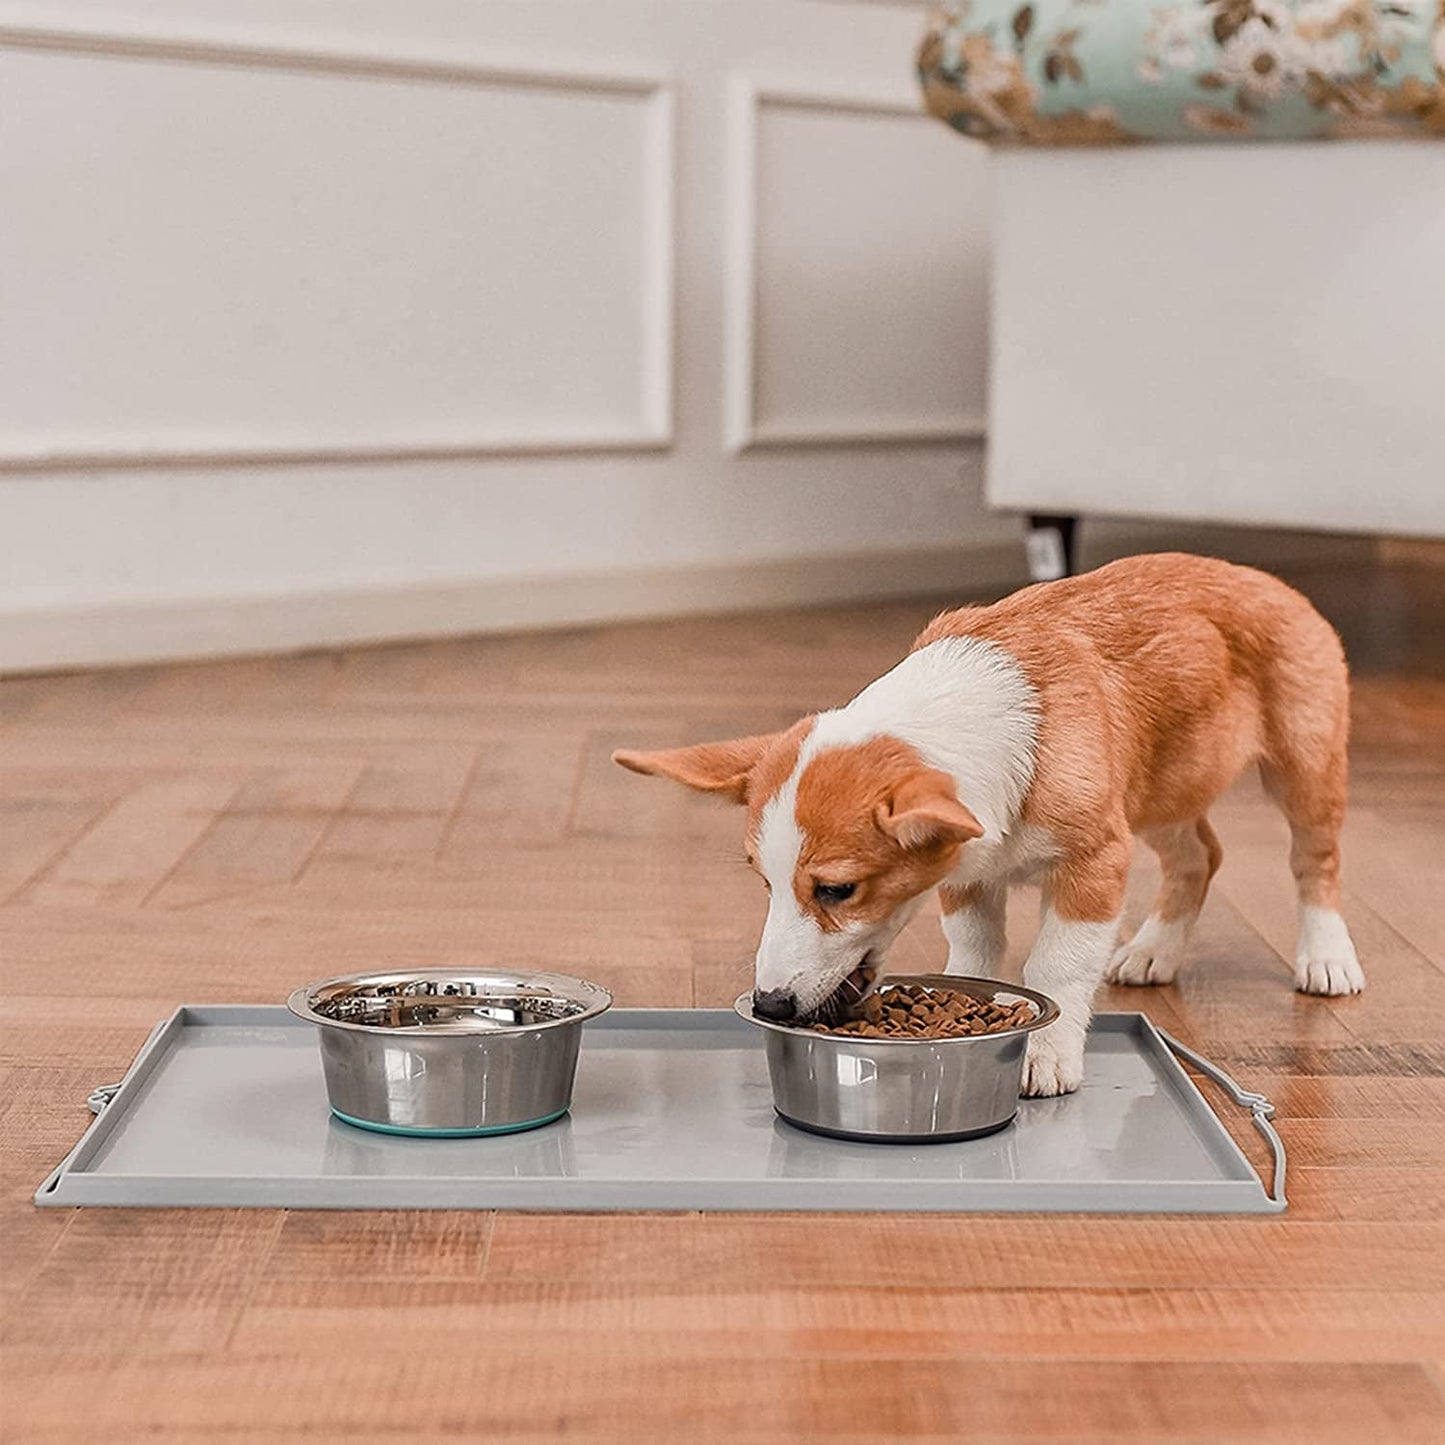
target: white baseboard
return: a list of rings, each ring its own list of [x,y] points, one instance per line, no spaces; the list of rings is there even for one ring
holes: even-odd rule
[[[699,568],[640,570],[305,593],[199,598],[182,601],[0,611],[0,672],[26,672],[300,650],[406,639],[930,595],[974,596],[1027,582],[1022,544],[991,543],[982,545],[795,558]],[[1085,528],[1085,565],[1095,565],[1111,556],[1148,549],[1197,550],[1266,565],[1314,560],[1361,560],[1373,555],[1373,543],[1365,539],[1090,521]]]
[[[729,612],[943,592],[969,593],[1008,585],[1019,578],[1019,549],[1006,545],[855,554],[684,569],[657,569],[249,597],[216,597],[158,603],[0,613],[0,671],[29,671],[295,650],[401,639],[542,628],[689,614]]]

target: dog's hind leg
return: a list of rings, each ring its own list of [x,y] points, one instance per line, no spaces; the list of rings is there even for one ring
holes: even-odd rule
[[[1141,830],[1140,836],[1160,857],[1163,873],[1161,889],[1154,908],[1131,939],[1115,951],[1105,974],[1108,982],[1129,985],[1163,985],[1173,981],[1183,963],[1188,942],[1213,877],[1223,855],[1218,839],[1205,817],[1196,820]]]
[[[1261,763],[1261,773],[1266,790],[1286,815],[1292,833],[1291,866],[1298,890],[1299,926],[1295,967],[1295,987],[1302,992],[1323,995],[1343,995],[1361,992],[1366,980],[1346,924],[1340,913],[1340,860],[1339,837],[1345,809],[1347,767],[1343,749],[1313,770],[1295,764]]]
[[[1285,815],[1292,832],[1291,865],[1298,892],[1299,926],[1295,966],[1295,988],[1311,994],[1338,995],[1360,992],[1365,982],[1353,942],[1340,912],[1340,836],[1347,804],[1349,697],[1348,673],[1339,639],[1322,619],[1309,609],[1284,627],[1273,667],[1265,715],[1265,745],[1259,766],[1264,788]]]

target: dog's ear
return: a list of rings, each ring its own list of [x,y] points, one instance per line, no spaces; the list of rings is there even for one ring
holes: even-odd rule
[[[651,752],[620,750],[613,754],[613,761],[637,773],[668,777],[698,791],[718,794],[738,803],[746,802],[748,774],[781,734],[768,734],[700,744],[683,748]]]
[[[983,835],[984,829],[975,816],[957,797],[953,780],[940,770],[926,770],[914,774],[901,783],[889,798],[878,804],[875,815],[878,827],[905,848],[917,848],[940,844],[960,844]]]

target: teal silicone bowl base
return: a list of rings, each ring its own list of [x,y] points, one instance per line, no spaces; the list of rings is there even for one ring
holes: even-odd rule
[[[517,1133],[541,1127],[557,1120],[568,1112],[565,1108],[536,1119],[510,1124],[469,1128],[417,1128],[384,1124],[359,1119],[332,1108],[334,1116],[349,1125],[372,1132],[395,1136],[422,1138],[463,1138],[493,1136]]]

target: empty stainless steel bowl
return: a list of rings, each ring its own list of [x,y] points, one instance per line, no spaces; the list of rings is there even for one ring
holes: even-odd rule
[[[1051,1025],[1058,1018],[1058,1005],[1038,991],[997,980],[953,975],[887,976],[882,986],[910,984],[951,989],[983,999],[1030,1000],[1037,1015],[1024,1025],[995,1033],[943,1039],[873,1038],[825,1033],[755,1017],[750,993],[740,996],[733,1007],[740,1016],[766,1031],[766,1051],[776,1111],[789,1123],[827,1136],[876,1142],[942,1142],[982,1136],[1005,1127],[1017,1112],[1028,1033]]]
[[[297,989],[287,1001],[291,1012],[317,1026],[328,1095],[333,1113],[348,1123],[393,1134],[453,1137],[508,1133],[547,1124],[566,1112],[570,1103],[583,1025],[610,1007],[611,994],[594,984],[561,974],[487,969],[457,969],[341,976]]]

